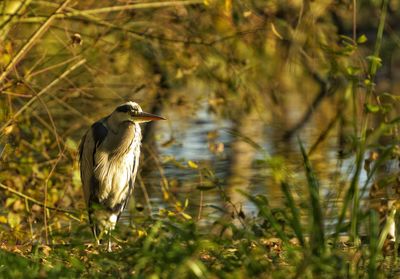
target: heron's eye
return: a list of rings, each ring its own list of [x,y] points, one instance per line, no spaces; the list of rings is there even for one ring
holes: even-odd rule
[[[133,107],[131,111],[133,114],[138,114],[139,112],[138,108],[134,107]]]
[[[116,111],[124,113],[131,111],[132,107],[129,105],[122,105],[118,107],[117,107]]]

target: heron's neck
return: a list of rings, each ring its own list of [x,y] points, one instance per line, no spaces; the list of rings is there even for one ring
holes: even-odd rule
[[[111,150],[116,151],[124,152],[130,148],[133,141],[141,141],[141,132],[139,124],[133,123],[126,121],[127,122],[113,123],[109,121],[113,119],[107,119],[109,131],[110,130],[107,136],[107,148]]]

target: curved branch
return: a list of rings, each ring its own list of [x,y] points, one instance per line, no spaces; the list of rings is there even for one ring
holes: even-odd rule
[[[81,220],[73,214],[75,214],[77,213],[69,210],[63,209],[62,209],[50,206],[44,205],[45,204],[41,202],[16,190],[5,185],[1,183],[0,184],[0,188],[1,188],[10,192],[15,195],[25,199],[33,203],[41,206],[47,209],[64,213],[65,214],[72,219],[79,221]]]

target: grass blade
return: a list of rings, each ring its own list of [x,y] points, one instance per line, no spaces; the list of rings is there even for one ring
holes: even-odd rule
[[[309,196],[311,204],[310,209],[310,217],[312,217],[310,230],[310,240],[312,251],[315,255],[322,255],[325,251],[325,242],[324,223],[321,205],[320,202],[319,190],[320,186],[318,181],[315,175],[308,157],[300,139],[298,139],[301,152],[303,157],[306,174],[308,183],[307,184],[309,192]]]
[[[291,212],[292,216],[289,221],[300,243],[303,247],[305,246],[305,242],[301,225],[300,220],[300,213],[295,203],[291,192],[290,187],[285,181],[281,185],[282,192],[284,193],[287,203]]]

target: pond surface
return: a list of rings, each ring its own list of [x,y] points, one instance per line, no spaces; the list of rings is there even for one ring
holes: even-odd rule
[[[242,210],[247,217],[257,216],[257,209],[242,192],[254,195],[265,194],[273,207],[282,207],[284,200],[278,180],[285,176],[291,184],[293,194],[298,203],[308,203],[307,185],[302,158],[296,136],[288,140],[283,139],[285,127],[276,115],[271,116],[272,121],[266,121],[255,115],[243,120],[240,128],[233,121],[217,116],[210,111],[208,103],[204,102],[202,105],[186,114],[174,109],[164,109],[162,115],[168,118],[168,122],[157,122],[156,127],[156,151],[159,155],[159,162],[148,164],[142,178],[149,199],[147,203],[138,182],[135,189],[136,201],[155,217],[161,208],[170,210],[178,200],[183,205],[187,199],[189,203],[185,212],[194,218],[199,219],[202,224],[209,224],[223,216],[231,216],[233,204],[237,210]],[[332,223],[337,215],[337,206],[340,202],[340,196],[354,174],[354,157],[340,158],[339,149],[338,129],[334,128],[312,154],[311,159],[321,185],[320,195],[324,197],[327,216],[332,214]],[[307,150],[314,144],[325,128],[321,123],[326,124],[324,119],[318,120],[324,112],[320,110],[304,125],[298,134]],[[292,121],[286,127],[294,125],[305,107],[291,107]],[[360,184],[362,188],[367,175],[363,169]],[[168,191],[173,197],[165,198],[163,187],[168,187]],[[214,176],[211,183],[206,174],[209,169]],[[123,219],[128,218],[130,213],[126,212]],[[164,186],[167,179],[169,186]],[[364,196],[368,197],[368,190]],[[227,204],[227,197],[231,202]]]

